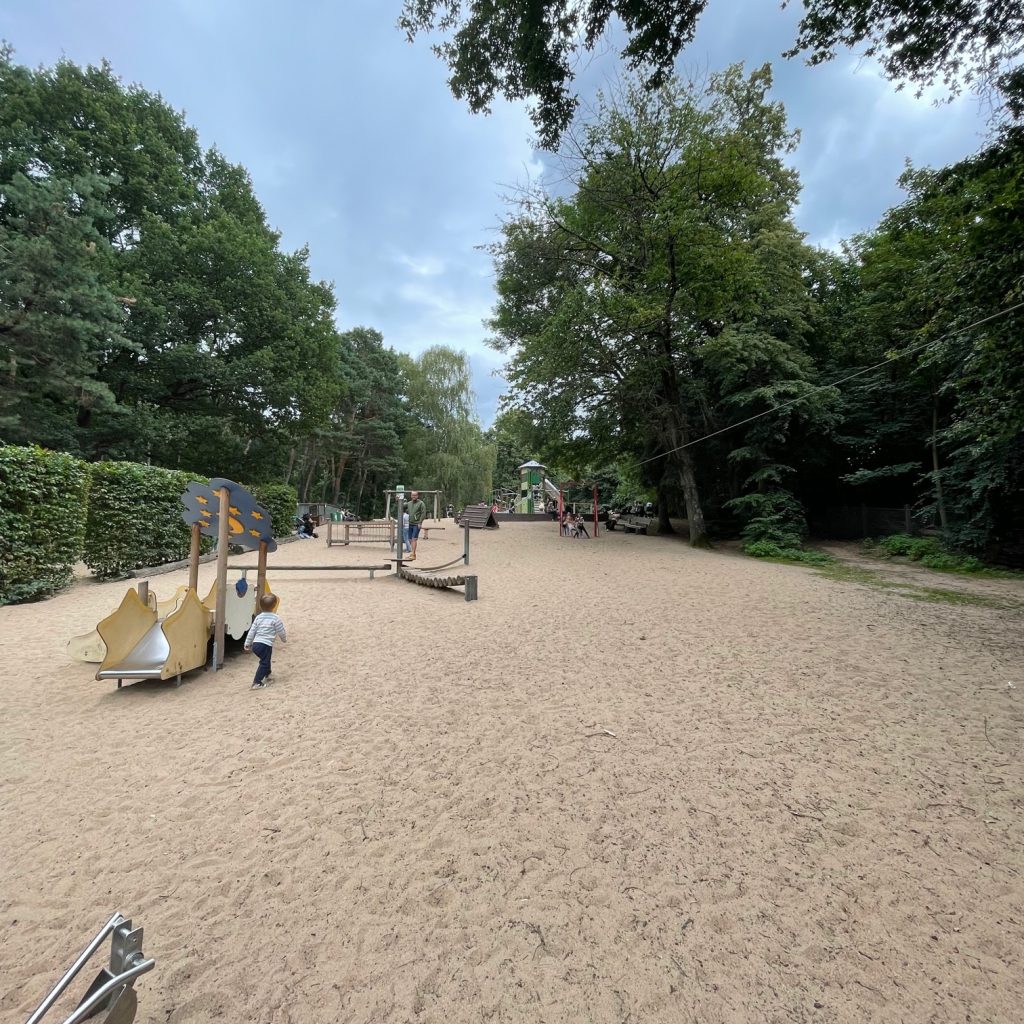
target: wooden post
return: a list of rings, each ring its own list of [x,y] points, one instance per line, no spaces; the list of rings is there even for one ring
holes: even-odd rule
[[[226,604],[226,586],[229,540],[230,490],[226,486],[218,490],[219,508],[215,616],[214,646],[213,657],[213,668],[216,672],[223,664],[224,656]]]
[[[198,522],[192,524],[191,529],[191,539],[189,561],[189,580],[188,585],[191,590],[197,591],[198,587],[198,579],[201,533],[201,528]]]
[[[593,518],[594,538],[596,539],[598,535],[598,489],[596,483],[593,487]]]
[[[266,568],[267,562],[268,546],[266,541],[260,541],[258,550],[256,606],[255,610],[257,614],[261,611],[259,601],[265,591],[266,579]]]
[[[148,581],[144,580],[139,582],[138,587],[138,594],[141,602],[148,606],[149,602],[149,585]]]
[[[464,565],[468,565],[470,560],[470,536],[469,532],[470,528],[467,520],[463,523],[464,535],[464,552],[463,557]]]
[[[465,576],[465,602],[474,601],[478,599],[478,591],[477,587],[478,579],[476,575]]]
[[[909,505],[904,505],[905,534],[911,535],[912,525],[911,514]]]
[[[861,506],[861,517],[862,535],[862,539],[867,537],[867,514],[866,505],[862,503]]]
[[[401,496],[396,495],[395,541],[397,565],[397,573],[402,571],[404,538],[403,527],[403,507],[404,501]]]

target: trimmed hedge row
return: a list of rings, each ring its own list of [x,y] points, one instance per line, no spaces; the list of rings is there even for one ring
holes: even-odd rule
[[[193,480],[208,481],[193,474],[133,463],[103,462],[90,466],[92,481],[83,552],[84,560],[99,578],[117,577],[132,569],[157,565],[186,558],[190,548],[190,530],[183,520],[180,496]],[[212,541],[204,545],[207,549],[212,546]]]
[[[86,464],[71,456],[35,448],[0,446],[0,604],[24,601],[54,593],[71,581],[74,563],[81,557],[99,578],[117,577],[130,570],[187,558],[191,532],[182,519],[180,497],[191,481],[207,479],[193,474],[133,463],[113,462]],[[248,488],[270,514],[275,537],[292,533],[297,497],[295,489],[287,485],[267,484]],[[212,550],[215,540],[203,537],[203,551]]]
[[[295,532],[295,519],[297,507],[297,491],[293,486],[284,484],[259,484],[247,488],[253,495],[258,503],[271,514],[274,537],[288,536]]]
[[[85,526],[89,475],[87,466],[71,456],[34,447],[0,446],[0,605],[33,600],[50,595],[71,582],[74,564],[80,556]]]

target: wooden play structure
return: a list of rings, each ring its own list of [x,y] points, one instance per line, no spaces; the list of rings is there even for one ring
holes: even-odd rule
[[[180,686],[181,674],[205,665],[210,623],[210,611],[199,599],[194,590],[188,590],[178,608],[160,622],[156,611],[141,599],[135,590],[128,590],[116,611],[98,624],[97,631],[105,646],[105,655],[96,674],[96,679],[117,679],[119,689],[125,679],[175,679]]]
[[[120,689],[125,680],[174,679],[179,686],[184,673],[205,666],[211,635],[213,639],[211,662],[214,671],[222,667],[227,634],[238,640],[245,635],[258,609],[257,597],[269,590],[266,579],[266,554],[276,549],[270,516],[242,486],[223,478],[215,478],[209,485],[193,482],[181,499],[184,508],[181,516],[191,528],[188,586],[178,590],[170,601],[162,603],[149,593],[147,583],[140,583],[140,593],[129,589],[118,608],[98,624],[94,633],[73,638],[68,647],[73,657],[88,661],[101,661],[95,679],[116,679]],[[231,586],[227,584],[228,543],[259,552],[256,586],[251,586],[244,576]],[[203,600],[197,594],[201,536],[217,536],[217,568],[215,582]]]
[[[489,505],[475,505],[464,508],[459,518],[459,526],[477,529],[484,528],[498,529],[499,526],[492,509]]]

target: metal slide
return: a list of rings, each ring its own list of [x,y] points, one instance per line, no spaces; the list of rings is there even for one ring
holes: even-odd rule
[[[546,476],[543,481],[545,489],[550,496],[556,500],[559,498],[559,490]]]
[[[152,625],[135,646],[116,666],[98,671],[95,678],[100,679],[118,679],[122,678],[143,679],[160,679],[170,654],[170,645],[163,631],[162,623],[158,621]]]

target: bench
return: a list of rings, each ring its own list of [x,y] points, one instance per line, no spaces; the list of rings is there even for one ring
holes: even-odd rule
[[[616,525],[627,533],[642,533],[647,534],[649,525],[655,521],[650,517],[626,515],[619,518]],[[609,528],[611,528],[611,521],[609,521]]]

